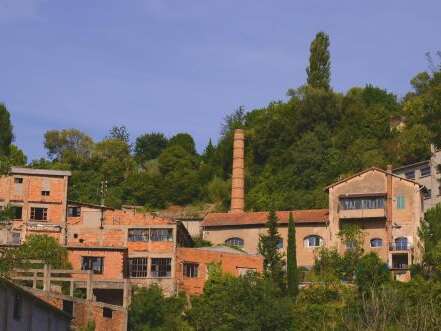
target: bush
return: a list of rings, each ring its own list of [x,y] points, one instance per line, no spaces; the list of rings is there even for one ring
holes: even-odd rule
[[[372,252],[362,257],[358,263],[356,267],[355,274],[355,280],[358,287],[361,292],[366,292],[372,288],[376,288],[385,283],[391,280],[391,276],[387,264],[382,261],[378,256],[378,255]]]

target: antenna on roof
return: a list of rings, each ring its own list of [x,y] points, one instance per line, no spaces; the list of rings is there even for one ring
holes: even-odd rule
[[[105,205],[105,196],[107,192],[107,180],[103,180],[105,181],[101,181],[101,187],[100,191],[101,201],[101,206],[104,207]]]

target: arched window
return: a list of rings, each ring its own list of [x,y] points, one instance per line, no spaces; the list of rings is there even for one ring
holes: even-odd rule
[[[234,238],[230,238],[226,240],[225,239],[225,244],[229,246],[233,246],[242,247],[244,246],[244,240],[240,238],[236,237],[232,237]]]
[[[407,250],[408,248],[408,239],[405,237],[399,237],[395,239],[395,244],[396,250]]]
[[[382,247],[383,245],[383,240],[380,238],[374,238],[370,240],[370,246],[374,248],[377,247]]]
[[[304,246],[307,247],[318,247],[323,245],[323,239],[319,236],[315,235],[311,235],[304,238]]]

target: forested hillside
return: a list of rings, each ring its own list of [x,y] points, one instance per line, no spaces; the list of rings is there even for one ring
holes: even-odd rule
[[[353,88],[343,93],[334,91],[330,80],[331,62],[328,35],[319,32],[311,44],[309,64],[306,70],[308,78],[304,85],[287,91],[288,101],[272,101],[264,108],[247,111],[241,107],[225,119],[217,145],[209,141],[202,154],[197,153],[193,139],[189,134],[180,133],[168,138],[161,133],[151,132],[132,139],[125,127],[114,127],[104,139],[96,142],[86,133],[73,129],[47,131],[42,141],[48,153],[47,158],[30,162],[30,166],[42,168],[70,169],[73,173],[70,190],[70,199],[86,202],[99,202],[101,182],[108,181],[104,199],[108,205],[135,204],[154,209],[173,204],[186,205],[208,202],[216,204],[219,209],[228,208],[232,150],[232,131],[236,128],[244,128],[246,132],[246,171],[247,209],[263,210],[272,205],[278,209],[297,209],[327,207],[327,200],[323,188],[337,179],[370,166],[386,167],[387,163],[396,166],[425,159],[430,155],[430,142],[441,146],[441,68],[437,59],[428,58],[428,71],[416,75],[411,81],[413,89],[401,99],[380,87],[369,85]],[[11,143],[12,129],[6,107],[0,107],[0,154],[9,158],[11,163],[22,164],[26,162],[24,155]],[[395,126],[400,122],[406,125]]]

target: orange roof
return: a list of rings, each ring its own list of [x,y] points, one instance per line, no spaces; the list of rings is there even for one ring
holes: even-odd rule
[[[268,212],[254,212],[232,213],[208,213],[201,224],[204,227],[224,226],[245,225],[264,225],[268,219]],[[314,209],[310,210],[298,210],[292,211],[295,223],[322,223],[327,222],[329,213],[328,209]],[[280,223],[284,224],[288,223],[288,220],[290,211],[277,211],[276,213]]]

